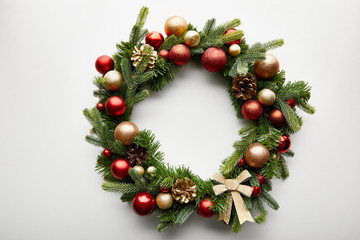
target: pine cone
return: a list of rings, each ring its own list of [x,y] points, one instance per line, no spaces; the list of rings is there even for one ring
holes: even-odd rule
[[[146,44],[142,45],[140,48],[140,50],[136,45],[133,51],[133,56],[132,54],[131,60],[133,60],[133,66],[135,67],[142,61],[143,57],[144,54],[145,56],[144,50],[146,46],[150,46]],[[148,71],[149,70],[153,69],[155,67],[155,63],[157,59],[157,53],[158,52],[154,51],[151,53],[151,57],[147,67]]]
[[[257,86],[256,78],[250,73],[247,73],[244,77],[239,75],[233,78],[232,85],[232,91],[236,98],[243,100],[247,100],[250,99],[256,94]]]
[[[139,146],[135,146],[133,147],[132,147],[128,150],[127,155],[128,159],[131,164],[132,164],[136,163],[134,164],[138,165],[148,160],[147,157],[147,152],[145,148]]]
[[[187,203],[191,201],[193,201],[196,196],[197,188],[195,182],[190,179],[186,177],[184,178],[178,178],[172,186],[172,195],[174,199],[178,202],[182,204]]]

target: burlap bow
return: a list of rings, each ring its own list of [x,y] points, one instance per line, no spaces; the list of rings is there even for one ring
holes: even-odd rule
[[[228,206],[226,211],[224,213],[220,214],[217,220],[219,221],[223,220],[227,225],[230,220],[231,211],[232,207],[232,202],[234,202],[238,218],[241,225],[246,221],[254,222],[254,220],[246,206],[240,194],[240,193],[248,197],[252,195],[253,188],[249,186],[241,184],[251,178],[251,174],[245,169],[236,179],[225,179],[220,173],[215,173],[212,179],[219,182],[223,184],[213,185],[213,190],[216,195],[219,195],[229,190],[231,194],[228,194],[227,198],[228,202]]]

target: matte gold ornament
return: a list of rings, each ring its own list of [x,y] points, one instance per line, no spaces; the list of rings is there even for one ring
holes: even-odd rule
[[[118,71],[114,70],[110,70],[105,74],[103,78],[104,80],[104,87],[109,90],[112,91],[116,91],[119,89],[123,82],[123,78],[122,74]]]
[[[182,204],[185,204],[191,201],[193,201],[196,196],[197,189],[196,185],[193,180],[190,179],[186,177],[184,178],[178,178],[172,186],[172,195],[174,199],[178,202]]]
[[[254,71],[256,75],[260,78],[264,80],[268,80],[276,76],[279,71],[280,68],[279,63],[276,57],[272,55],[268,54],[267,53],[264,60],[259,60],[254,63]]]
[[[152,174],[156,171],[156,168],[153,166],[149,166],[147,169],[147,173],[151,175]]]
[[[174,16],[172,17],[171,17],[166,21],[164,29],[167,36],[174,34],[177,36],[178,36],[184,33],[188,30],[188,25],[185,19],[179,16]]]
[[[254,143],[250,144],[245,153],[245,160],[250,167],[256,168],[260,168],[268,161],[270,154],[269,150],[263,145],[259,143]]]
[[[159,208],[165,210],[165,209],[169,209],[173,204],[173,198],[171,194],[169,193],[159,193],[156,198],[156,203]]]
[[[139,165],[135,166],[134,165],[133,169],[142,176],[144,175],[145,171],[143,167]]]
[[[272,105],[275,101],[276,99],[276,95],[272,90],[268,89],[263,89],[259,92],[258,97],[258,101],[264,106],[268,106]]]
[[[238,44],[232,44],[229,48],[228,50],[230,55],[233,57],[237,57],[241,52],[241,48],[240,47]]]
[[[193,30],[191,30],[187,32],[184,37],[185,44],[190,47],[196,47],[200,42],[200,34],[197,32]]]
[[[130,146],[132,142],[132,141],[136,136],[139,131],[138,127],[133,123],[128,121],[126,121],[121,123],[115,128],[114,135],[115,139],[120,141],[121,142],[126,146]]]

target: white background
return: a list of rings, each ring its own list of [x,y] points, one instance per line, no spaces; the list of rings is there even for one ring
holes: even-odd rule
[[[359,45],[360,1],[295,1],[193,1],[42,1],[0,0],[0,101],[1,105],[0,140],[0,239],[55,239],[238,239],[360,239],[358,171],[360,166],[359,147]],[[292,137],[292,149],[297,155],[288,161],[291,175],[287,181],[275,181],[272,193],[282,207],[277,212],[269,210],[268,222],[264,225],[246,223],[240,234],[232,234],[230,228],[212,219],[204,219],[195,214],[183,225],[160,235],[156,230],[157,216],[139,217],[133,213],[129,204],[120,202],[118,194],[101,191],[101,177],[94,172],[96,157],[100,150],[83,141],[90,127],[82,115],[82,108],[95,106],[96,100],[92,95],[92,79],[98,74],[94,67],[94,60],[101,54],[111,55],[116,51],[115,43],[126,39],[142,5],[151,7],[146,28],[163,32],[163,24],[169,16],[180,15],[201,29],[208,18],[215,17],[220,23],[240,16],[243,23],[239,29],[244,29],[248,43],[284,38],[287,43],[280,49],[273,51],[286,71],[288,80],[307,80],[313,87],[311,103],[318,108],[314,117],[301,113],[305,122],[300,132]],[[177,75],[176,80],[160,93],[154,93],[134,110],[133,120],[141,129],[148,128],[155,132],[170,164],[186,164],[202,177],[209,178],[223,159],[232,152],[232,142],[238,139],[237,131],[245,122],[238,121],[228,98],[223,80],[195,64],[187,64]]]

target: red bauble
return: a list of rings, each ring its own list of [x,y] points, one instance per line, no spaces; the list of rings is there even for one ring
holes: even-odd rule
[[[262,175],[258,174],[257,173],[257,177],[258,179],[260,184],[262,185],[266,183],[267,181]]]
[[[212,205],[213,207],[213,202],[207,199],[202,199],[197,209],[199,215],[203,216],[203,217],[207,218],[211,217],[215,215],[215,211],[214,213],[210,208]]]
[[[272,124],[277,128],[281,128],[285,126],[287,122],[281,110],[277,109],[273,109],[269,114],[269,119]]]
[[[226,53],[221,49],[216,47],[213,47],[206,49],[202,56],[202,64],[204,67],[206,69],[211,72],[218,72],[222,70],[226,65],[227,59]]]
[[[290,99],[286,100],[286,101],[291,108],[294,108],[295,107],[297,102],[296,101],[295,99]]]
[[[103,103],[102,102],[98,102],[100,103],[97,103],[96,109],[97,107],[98,111],[100,111],[104,110],[105,107]]]
[[[128,171],[131,169],[131,165],[128,160],[123,158],[118,158],[120,159],[116,159],[111,165],[111,172],[114,177],[120,179],[124,179],[128,177],[129,175]]]
[[[156,51],[164,41],[164,37],[163,36],[160,32],[154,31],[148,33],[145,39],[145,43],[151,45]]]
[[[104,74],[108,72],[109,71],[114,69],[114,62],[112,58],[106,55],[101,55],[103,56],[98,57],[95,63],[95,66],[98,72],[102,74]]]
[[[258,196],[259,196],[261,192],[261,188],[259,186],[255,186],[251,188],[253,188],[252,196],[255,196],[253,197]]]
[[[104,149],[103,151],[103,155],[104,157],[108,157],[112,154],[111,153],[109,149]]]
[[[162,50],[157,54],[162,57],[167,61],[169,58],[169,51],[165,50]]]
[[[242,40],[241,37],[240,39],[235,41],[229,42],[225,44],[227,47],[231,46],[233,44],[240,44]],[[227,30],[226,30],[224,34],[226,35],[226,34],[237,31],[236,29],[232,28]]]
[[[159,186],[159,190],[160,188],[161,192],[166,193],[170,191],[170,188],[167,188]]]
[[[133,198],[132,203],[132,207],[135,213],[141,216],[143,216],[150,215],[154,210],[156,206],[156,202],[155,199],[150,193],[146,192],[140,192]]]
[[[181,66],[187,63],[190,59],[191,55],[190,56],[190,51],[187,46],[186,46],[182,44],[177,44],[171,48],[169,55],[170,60],[175,64],[179,66]]]
[[[242,107],[242,113],[245,118],[252,121],[257,120],[261,117],[263,113],[263,109],[261,105],[258,101],[254,100],[249,100],[244,103]]]
[[[284,135],[282,135],[280,139],[280,142],[277,148],[278,152],[281,153],[287,152],[290,149],[291,145],[291,141],[289,137],[290,136]]]
[[[238,163],[239,166],[244,166],[246,162],[244,158],[241,158]]]
[[[116,96],[112,96],[107,100],[105,104],[105,108],[109,115],[114,116],[119,116],[123,114],[125,112],[126,108],[126,104],[124,99],[120,97]]]

